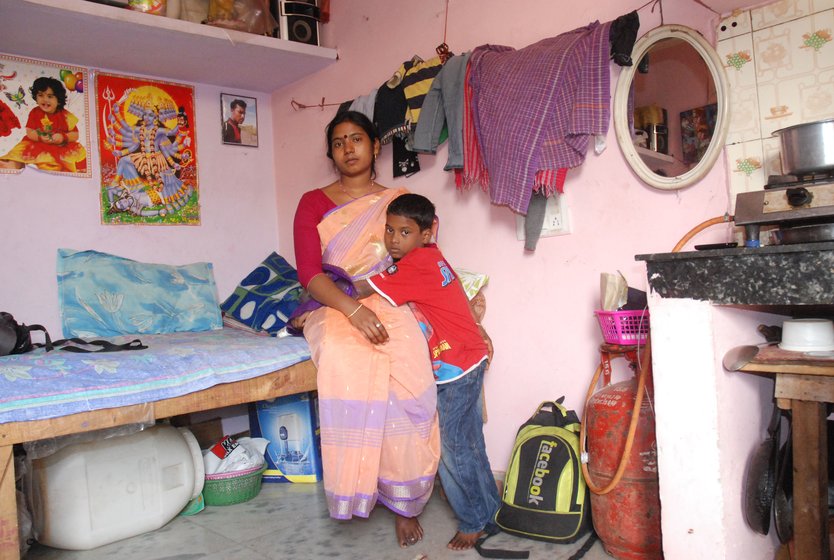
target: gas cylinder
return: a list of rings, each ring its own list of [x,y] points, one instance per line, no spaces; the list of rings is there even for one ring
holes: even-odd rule
[[[639,413],[639,418],[627,465],[618,484],[607,494],[591,494],[591,510],[594,527],[608,554],[620,560],[654,560],[663,558],[660,519],[660,508],[654,414],[651,405],[651,394],[644,394]],[[591,479],[597,487],[604,488],[613,480],[624,450],[638,384],[636,378],[605,387],[593,395],[586,405],[585,416],[587,435],[588,469]],[[650,384],[646,384],[646,391],[650,392]]]

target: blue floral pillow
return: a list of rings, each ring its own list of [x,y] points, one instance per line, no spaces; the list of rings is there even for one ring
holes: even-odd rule
[[[245,277],[231,295],[222,303],[221,310],[235,321],[257,331],[264,331],[274,335],[285,326],[290,315],[300,303],[300,298],[303,290],[298,280],[297,272],[283,257],[273,252],[256,268]]]
[[[63,333],[65,337],[82,337],[113,336],[122,334],[159,333],[212,330],[222,328],[222,321],[211,263],[196,263],[179,266],[145,263],[91,250],[83,251],[59,248],[57,260],[58,291]]]

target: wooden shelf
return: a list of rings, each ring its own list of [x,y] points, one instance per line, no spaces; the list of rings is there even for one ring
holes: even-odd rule
[[[675,159],[674,157],[638,146],[634,146],[637,152],[647,163],[674,163]]]
[[[27,57],[38,58],[119,73],[146,75],[181,82],[199,83],[264,92],[272,92],[336,62],[338,52],[332,49],[189,22],[80,0],[0,0],[0,52]]]

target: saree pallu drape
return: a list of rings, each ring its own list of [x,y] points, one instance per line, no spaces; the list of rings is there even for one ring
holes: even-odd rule
[[[309,314],[304,329],[318,372],[318,390],[325,491],[331,517],[347,520],[353,516],[367,517],[378,500],[394,512],[407,517],[419,515],[430,497],[439,459],[440,443],[436,407],[436,389],[425,339],[408,306],[394,307],[377,295],[361,300],[384,324],[390,338],[386,344],[373,345],[340,312],[325,306]],[[359,199],[331,211],[319,225],[325,267],[346,272],[352,278],[363,278],[390,265],[383,242],[386,209],[389,202],[406,191],[389,189]]]

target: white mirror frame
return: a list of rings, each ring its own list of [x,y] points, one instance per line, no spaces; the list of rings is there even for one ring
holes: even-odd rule
[[[619,78],[614,97],[614,122],[617,140],[627,162],[638,176],[649,186],[664,190],[677,190],[688,186],[700,180],[712,169],[724,146],[729,125],[728,113],[729,103],[728,81],[722,62],[713,47],[695,30],[682,25],[664,25],[650,31],[635,43],[632,54],[633,66],[624,67]],[[703,59],[715,82],[718,111],[715,130],[708,148],[700,162],[684,174],[672,177],[664,177],[653,172],[639,155],[633,143],[628,116],[628,102],[631,85],[639,62],[650,48],[658,42],[670,38],[681,39],[693,47]]]

